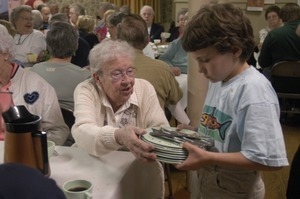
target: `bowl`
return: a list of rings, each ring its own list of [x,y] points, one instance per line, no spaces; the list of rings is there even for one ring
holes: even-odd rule
[[[170,37],[171,33],[167,32],[162,32],[161,34],[161,38],[169,39],[168,38]]]
[[[52,157],[55,149],[55,143],[53,141],[49,141],[48,139],[47,143],[48,149],[48,158]]]

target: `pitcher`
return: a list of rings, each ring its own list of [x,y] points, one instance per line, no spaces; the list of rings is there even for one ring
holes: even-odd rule
[[[47,140],[46,133],[41,131],[40,128],[41,117],[30,113],[25,106],[11,106],[8,111],[7,111],[2,114],[5,122],[6,131],[5,135],[4,150],[4,163],[19,163],[39,170],[45,175],[49,177],[50,173],[47,149]]]

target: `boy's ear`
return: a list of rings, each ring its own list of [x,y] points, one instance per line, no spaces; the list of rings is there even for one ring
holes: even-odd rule
[[[238,48],[234,50],[233,55],[235,58],[239,58],[242,53],[242,49],[240,48]]]

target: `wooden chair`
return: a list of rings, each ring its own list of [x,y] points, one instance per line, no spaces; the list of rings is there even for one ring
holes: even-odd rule
[[[272,85],[274,88],[280,101],[281,113],[295,113],[300,114],[300,105],[299,107],[295,107],[293,103],[297,100],[300,100],[300,61],[283,61],[285,62],[280,62],[275,64],[271,69],[271,81]]]
[[[70,129],[70,133],[65,144],[63,145],[68,146],[70,146],[75,143],[74,139],[71,133],[71,129],[73,125],[75,122],[75,118],[73,114],[73,111],[69,109],[61,107],[61,111],[65,122],[69,128]]]

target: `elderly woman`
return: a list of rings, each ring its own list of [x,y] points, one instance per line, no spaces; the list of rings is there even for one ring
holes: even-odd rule
[[[33,19],[32,8],[29,6],[23,5],[13,9],[11,15],[10,14],[10,19],[15,28],[17,32],[17,33],[14,37],[14,41],[15,59],[19,61],[24,64],[28,63],[29,62],[27,56],[27,54],[31,54],[32,53],[38,55],[45,50],[46,50],[46,42],[45,37],[42,32],[41,32],[37,30],[33,29]]]
[[[76,121],[72,128],[72,134],[77,145],[95,156],[100,156],[113,150],[117,150],[123,147],[127,147],[138,159],[145,161],[151,161],[156,158],[155,154],[150,152],[155,148],[153,146],[140,140],[139,136],[145,133],[144,129],[157,126],[170,126],[160,105],[155,91],[152,85],[147,81],[140,79],[135,79],[135,69],[133,65],[134,55],[134,50],[128,43],[117,40],[105,40],[92,49],[89,56],[91,71],[93,78],[85,81],[77,86],[74,93],[75,110],[74,114]]]
[[[84,6],[83,8],[80,4],[74,3],[69,6],[69,18],[71,25],[76,27],[77,21],[79,16],[81,15],[85,15],[85,13]]]
[[[64,144],[69,133],[68,128],[64,122],[55,91],[53,87],[48,84],[45,80],[35,73],[24,69],[15,63],[10,62],[14,55],[13,44],[13,39],[4,26],[0,25],[0,91],[9,91],[13,92],[12,98],[15,105],[24,105],[31,113],[42,116],[41,127],[47,134],[48,139],[55,142],[58,146]],[[0,140],[4,139],[3,133],[0,132]]]

